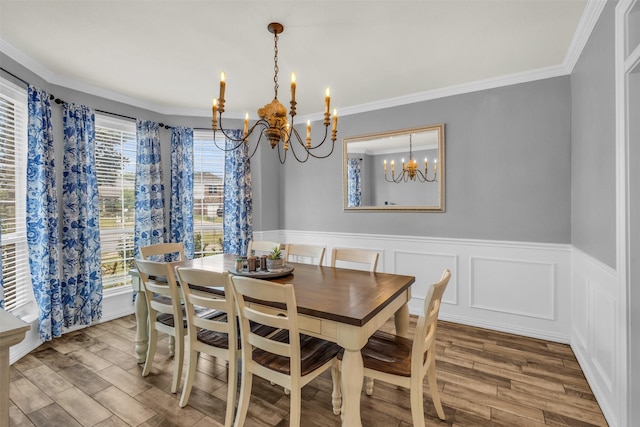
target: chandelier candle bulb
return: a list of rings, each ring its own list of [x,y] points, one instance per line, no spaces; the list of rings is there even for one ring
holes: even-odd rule
[[[328,116],[329,116],[330,112],[330,91],[329,87],[327,87],[325,93],[325,115]]]
[[[337,113],[337,111],[334,107],[333,114],[333,118],[332,131],[335,132],[336,132],[337,126],[337,122],[338,118]]]
[[[385,175],[387,171],[387,162],[385,159],[383,164]]]
[[[295,103],[296,83],[296,77],[294,72],[292,72],[291,75],[291,102],[294,103]]]
[[[246,138],[248,134],[248,126],[249,114],[247,113],[245,114],[244,123],[244,137]]]
[[[394,171],[394,160],[392,160],[391,163],[391,170],[393,174]]]
[[[437,174],[437,159],[435,159],[434,162],[434,174]]]
[[[428,168],[428,160],[425,156],[425,163],[424,161],[425,169],[425,173],[427,172]]]
[[[224,98],[226,85],[225,78],[225,74],[226,73],[222,72],[220,74],[220,93],[219,98],[221,103],[223,102]]]

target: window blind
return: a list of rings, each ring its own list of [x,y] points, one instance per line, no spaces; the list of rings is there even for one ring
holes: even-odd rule
[[[27,137],[27,91],[0,77],[0,210],[2,253],[5,309],[18,315],[34,302],[28,262],[28,252],[26,234],[26,177]]]

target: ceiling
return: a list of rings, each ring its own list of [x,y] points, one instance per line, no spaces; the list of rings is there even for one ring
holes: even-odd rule
[[[282,23],[285,28],[278,41],[279,100],[288,107],[290,96],[290,72],[297,73],[297,113],[306,118],[323,112],[325,87],[331,87],[331,106],[337,108],[340,115],[426,99],[447,90],[472,90],[476,85],[507,81],[515,82],[571,73],[571,60],[590,31],[592,3],[585,0],[524,0],[268,1],[202,1],[0,0],[0,50],[49,82],[166,114],[210,116],[212,98],[218,96],[220,71],[226,74],[226,117],[243,117],[246,110],[255,119],[257,109],[273,100],[274,41],[266,26],[273,21]]]

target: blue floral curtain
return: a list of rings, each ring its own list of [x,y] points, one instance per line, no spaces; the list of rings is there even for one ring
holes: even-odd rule
[[[193,167],[194,163],[193,144],[193,128],[175,127],[171,129],[171,188],[170,211],[170,236],[171,242],[183,242],[186,259],[192,259],[194,255],[194,219],[193,215],[194,203],[193,194],[194,178]]]
[[[245,143],[239,148],[234,150],[226,151],[225,158],[224,191],[224,220],[223,225],[224,237],[223,252],[233,254],[246,254],[248,243],[252,238],[252,200],[250,162],[247,147]],[[242,130],[231,130],[226,132],[234,138],[242,138]],[[234,143],[228,140],[226,144],[227,149],[233,147]]]
[[[77,325],[88,325],[102,317],[102,284],[98,190],[95,154],[95,115],[90,107],[65,103],[63,115],[64,141],[64,150],[62,188],[62,239],[61,243],[62,273],[61,277],[64,323],[66,327]]]
[[[58,213],[54,156],[54,147],[49,94],[30,85],[28,91],[28,142],[26,215],[30,270],[35,298],[39,308],[39,334],[42,340],[47,341],[62,334],[63,321],[62,296],[59,269],[59,250]]]
[[[348,207],[354,207],[361,206],[361,160],[358,158],[349,158],[347,161],[348,194]]]
[[[165,242],[166,229],[164,219],[164,187],[162,175],[159,133],[159,125],[151,121],[145,121],[137,120],[137,145],[135,193],[134,198],[135,213],[134,234],[134,258],[140,258],[140,247]]]

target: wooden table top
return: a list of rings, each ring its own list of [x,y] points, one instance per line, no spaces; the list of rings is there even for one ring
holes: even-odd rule
[[[352,325],[363,326],[397,296],[406,291],[415,281],[415,277],[395,274],[381,273],[295,263],[288,263],[294,267],[294,272],[286,276],[268,280],[279,283],[290,283],[294,285],[299,313]],[[235,270],[235,255],[223,254],[179,262],[176,266],[196,268],[218,272],[226,272]]]

